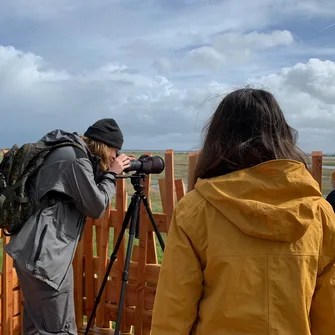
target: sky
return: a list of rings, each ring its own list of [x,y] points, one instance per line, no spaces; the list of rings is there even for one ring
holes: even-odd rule
[[[278,99],[288,121],[299,133],[299,146],[305,151],[321,150],[325,153],[335,153],[335,38],[335,0],[95,0],[4,0],[0,2],[0,147],[37,141],[46,133],[56,128],[82,133],[99,118],[112,117],[119,123],[125,137],[124,150],[193,150],[201,146],[203,126],[226,93],[247,85],[268,90]]]

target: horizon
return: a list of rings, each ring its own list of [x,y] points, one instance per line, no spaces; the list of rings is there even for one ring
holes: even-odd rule
[[[145,152],[156,153],[163,153],[167,150],[173,149],[174,153],[179,153],[186,154],[199,151],[200,149],[194,150],[196,149],[186,150],[181,150],[170,148],[167,148],[163,149],[122,149],[121,152],[137,152],[141,153]],[[333,153],[323,153],[322,151],[322,156],[325,157],[335,157],[335,152]],[[303,153],[307,156],[312,156],[312,152],[305,152]],[[0,146],[0,151],[4,150],[8,150],[11,148],[1,148]],[[316,150],[314,151],[318,151],[320,150]]]

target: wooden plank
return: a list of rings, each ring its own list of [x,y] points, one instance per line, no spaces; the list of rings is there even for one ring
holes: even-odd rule
[[[108,279],[106,285],[106,289],[105,302],[101,301],[101,303],[112,303],[117,305],[119,301],[119,295],[117,292],[117,284],[115,280]],[[133,284],[127,284],[126,288],[125,297],[125,306],[137,308],[137,283]],[[153,309],[156,287],[154,286],[144,286],[143,291],[144,289],[144,296],[143,300],[144,306],[144,310],[151,310]],[[96,290],[98,292],[98,278],[94,278]],[[85,308],[85,312],[89,312],[87,308]],[[85,301],[85,307],[86,305],[86,299]],[[110,320],[115,321],[116,319]]]
[[[175,204],[174,187],[174,151],[171,149],[169,149],[165,151],[165,189],[166,217],[166,231],[168,232],[170,224],[173,214]]]
[[[148,246],[147,259],[147,263],[152,264],[156,264],[158,261],[157,253],[156,240],[156,233],[152,231],[148,231],[147,236],[148,234]],[[150,226],[150,223],[149,224]]]
[[[314,179],[318,182],[321,191],[322,187],[322,165],[323,155],[321,151],[313,151],[312,154],[312,162],[311,173]]]
[[[14,320],[13,309],[14,308],[13,303],[13,259],[5,253],[3,255],[3,269],[4,277],[2,281],[2,287],[3,297],[1,301],[2,303],[2,328],[3,326],[2,333],[4,335],[12,335],[13,333]],[[5,236],[3,239],[3,248],[9,241],[9,237]]]
[[[147,234],[148,241],[147,244],[147,258],[146,262],[151,264],[155,264],[158,262],[156,246],[156,233],[153,231],[149,231],[148,229]],[[150,187],[151,183],[149,179],[147,182],[148,192],[146,192],[146,194],[150,209],[151,209]],[[151,223],[150,219],[148,219],[148,226],[149,226],[153,227]],[[152,156],[152,153],[148,154],[150,156]],[[147,213],[145,215],[148,217]]]
[[[156,284],[158,279],[160,269],[160,265],[158,264],[146,264],[145,271],[145,280],[146,282]],[[137,278],[137,262],[131,261],[130,264],[129,275],[129,279],[132,280],[136,280]],[[114,264],[110,273],[110,277],[117,278],[118,274],[117,273],[118,263],[121,261],[117,259],[118,260],[115,260]],[[99,259],[96,255],[93,259],[94,273],[97,273],[100,265]],[[120,265],[123,271],[124,262],[122,260]]]
[[[84,261],[85,269],[84,273],[85,277],[85,287],[86,305],[87,307],[86,312],[89,319],[93,310],[94,304],[94,275],[93,252],[93,218],[87,218],[87,220],[83,238],[85,247],[85,252]],[[93,323],[95,322],[93,319]]]
[[[110,210],[109,212],[110,207],[109,206],[103,218],[103,224],[97,231],[98,240],[97,247],[99,258],[98,281],[98,285],[100,289],[103,279],[105,275],[107,265],[108,253],[109,231],[109,220]],[[101,301],[97,307],[96,320],[96,327],[105,327],[106,325],[104,321],[105,311],[104,312],[105,304],[104,305],[106,290],[104,290],[101,297]]]
[[[21,311],[21,298],[20,291],[21,290],[17,289],[13,291],[13,312],[12,310],[13,316],[15,316],[20,315]]]
[[[13,323],[13,327],[11,335],[20,335],[21,331],[20,315],[15,315],[17,316],[13,316],[12,323]]]
[[[74,294],[75,304],[76,308],[75,309],[76,321],[77,327],[81,327],[83,323],[83,301],[82,297],[83,293],[83,276],[84,268],[83,270],[84,254],[84,242],[83,240],[78,243],[76,252],[73,263],[74,283]]]
[[[135,324],[136,316],[136,312],[137,308],[126,307],[126,323],[129,325]],[[106,304],[106,306],[105,307],[108,319],[112,320],[116,320],[117,307],[116,305],[110,304]],[[146,324],[150,325],[151,323],[152,315],[152,311],[146,310],[145,310],[142,316],[144,325]]]
[[[166,214],[164,213],[153,213],[155,220],[160,231],[165,233],[167,232],[166,225]],[[152,226],[150,224],[148,227],[148,231],[154,231]],[[114,215],[116,211],[117,210],[113,209],[111,211],[111,215]],[[97,226],[96,224],[93,225]]]
[[[166,195],[165,183],[165,179],[163,178],[159,178],[161,179],[158,179],[159,188],[161,201],[162,206],[162,210],[166,219],[166,200],[165,193]],[[165,222],[165,227],[166,225],[166,220]],[[158,226],[158,223],[157,224]],[[166,229],[165,230],[166,232]]]
[[[87,333],[90,335],[114,335],[114,331],[109,328],[105,329],[97,328],[93,328]],[[85,324],[84,326],[78,329],[78,334],[85,334],[86,326]],[[127,334],[123,333],[123,335],[129,335]],[[132,334],[128,334],[130,335]]]
[[[188,173],[188,181],[187,190],[189,193],[192,189],[193,190],[195,184],[194,180],[195,170],[196,165],[198,156],[198,152],[190,152],[189,154]]]
[[[20,289],[21,310],[21,320],[20,318],[21,326],[20,324],[21,334],[25,333],[22,331],[24,331],[23,324],[24,306],[24,300],[22,291]]]
[[[180,201],[185,195],[185,188],[184,183],[182,179],[178,179],[176,180],[175,181],[175,186],[177,201]]]
[[[12,281],[12,285],[13,289],[19,288],[20,285],[18,276],[17,275],[16,270],[13,266]]]

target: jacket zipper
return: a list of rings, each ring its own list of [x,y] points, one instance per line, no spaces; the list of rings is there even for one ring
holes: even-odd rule
[[[36,263],[37,262],[39,258],[41,253],[42,247],[46,233],[47,229],[47,225],[45,225],[43,229],[41,234],[40,239],[36,253],[34,259],[34,263]]]

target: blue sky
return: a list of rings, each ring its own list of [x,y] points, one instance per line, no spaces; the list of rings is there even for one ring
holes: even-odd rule
[[[92,122],[102,117],[113,117],[118,121],[125,135],[125,149],[162,149],[191,150],[201,144],[200,132],[204,123],[214,110],[221,96],[231,90],[248,84],[269,89],[278,98],[289,121],[299,132],[299,145],[306,151],[319,150],[335,153],[335,38],[335,25],[325,29],[335,22],[335,2],[331,0],[225,0],[141,0],[100,0],[94,1],[66,0],[51,1],[31,0],[0,1],[0,138],[2,147],[36,140],[54,128],[83,132]]]

